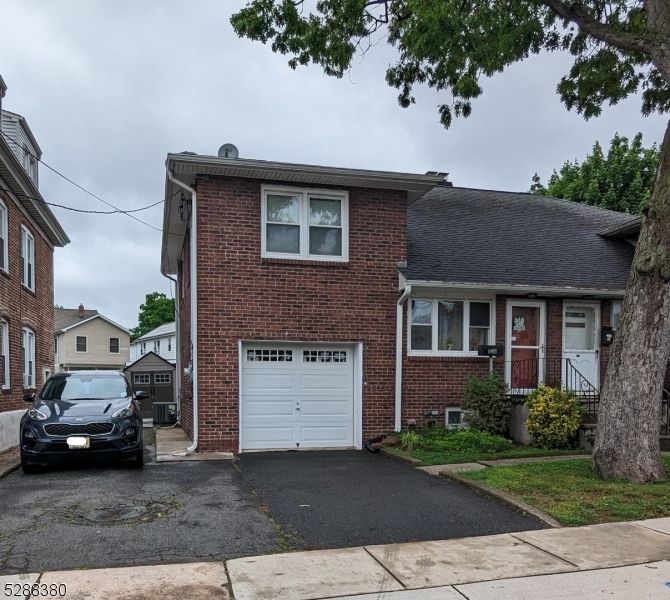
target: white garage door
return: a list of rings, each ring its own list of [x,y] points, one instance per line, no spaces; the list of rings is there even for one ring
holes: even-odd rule
[[[247,345],[243,347],[242,361],[241,450],[266,449],[354,447],[353,375],[353,347],[314,347],[286,345],[272,347]]]

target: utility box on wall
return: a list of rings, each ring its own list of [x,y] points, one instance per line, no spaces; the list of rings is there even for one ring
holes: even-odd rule
[[[614,337],[614,331],[612,327],[602,327],[601,336],[601,346],[608,346],[612,344]]]

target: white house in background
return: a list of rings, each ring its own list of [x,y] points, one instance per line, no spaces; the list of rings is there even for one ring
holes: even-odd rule
[[[135,340],[130,346],[130,359],[129,364],[134,362],[151,351],[172,364],[176,364],[176,331],[175,322],[170,322],[162,325]]]

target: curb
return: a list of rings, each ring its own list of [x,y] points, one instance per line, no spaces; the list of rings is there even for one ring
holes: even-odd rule
[[[0,469],[0,479],[1,479],[7,476],[13,472],[19,469],[20,465],[20,461],[10,466]]]
[[[563,528],[560,523],[545,513],[535,508],[507,493],[482,483],[475,481],[452,472],[443,471],[438,474],[444,478],[449,479],[484,495],[492,497],[514,509],[529,514],[537,519],[553,528]]]
[[[379,451],[384,456],[389,457],[400,462],[407,464],[413,467],[423,466],[423,462],[417,459],[399,454],[384,448]]]

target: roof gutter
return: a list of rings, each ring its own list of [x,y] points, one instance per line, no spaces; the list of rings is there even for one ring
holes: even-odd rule
[[[618,290],[614,289],[567,287],[540,286],[482,283],[453,282],[422,280],[406,280],[406,285],[418,287],[458,289],[469,291],[493,292],[501,294],[518,295],[533,293],[540,295],[559,296],[598,296],[604,298],[620,299],[624,297],[625,289]]]
[[[193,409],[193,444],[186,449],[185,454],[192,454],[197,450],[198,444],[198,352],[197,319],[198,312],[197,307],[197,213],[197,195],[194,189],[175,178],[169,169],[166,169],[168,179],[173,183],[191,194],[192,201],[191,216],[191,237],[190,260],[191,294],[191,332],[192,354],[192,379],[193,389],[192,393]],[[179,358],[181,347],[176,354]]]
[[[403,306],[405,301],[411,293],[412,289],[411,285],[406,285],[402,294],[397,303],[397,319],[396,342],[396,371],[395,394],[395,418],[394,431],[401,431],[402,425],[402,374],[403,352]]]

